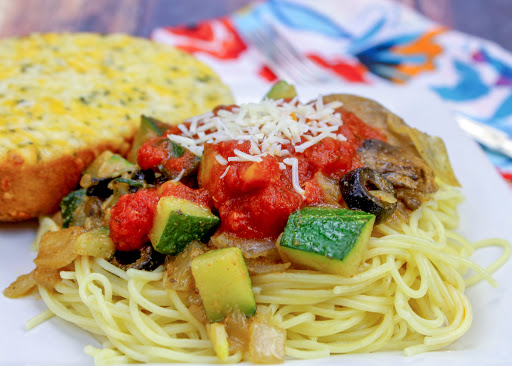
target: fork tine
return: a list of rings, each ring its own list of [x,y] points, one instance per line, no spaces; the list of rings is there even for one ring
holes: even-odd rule
[[[290,81],[302,83],[307,82],[307,78],[304,77],[304,71],[300,69],[300,64],[296,62],[293,58],[291,58],[282,51],[271,38],[268,34],[265,34],[260,28],[256,31],[254,31],[254,35],[257,47],[259,48],[266,57],[272,68],[282,76],[286,76]]]
[[[305,83],[312,83],[320,81],[325,81],[331,78],[329,74],[322,70],[301,53],[284,37],[279,32],[269,21],[263,24],[259,24],[241,34],[262,53],[271,67],[278,75],[278,77],[287,79],[292,82],[300,84]]]
[[[327,75],[318,67],[314,64],[291,44],[288,39],[281,35],[277,29],[272,25],[268,23],[268,31],[272,38],[274,38],[277,47],[282,53],[284,58],[288,60],[290,64],[293,64],[296,69],[303,74],[302,77],[305,80],[312,81],[312,82],[325,80]]]

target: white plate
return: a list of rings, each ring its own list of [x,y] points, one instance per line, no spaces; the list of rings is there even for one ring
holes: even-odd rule
[[[428,133],[440,136],[445,140],[454,169],[462,184],[467,200],[460,208],[462,220],[459,232],[474,240],[490,237],[503,237],[512,242],[512,193],[496,172],[478,146],[458,129],[449,112],[433,94],[424,90],[395,87],[363,87],[333,85],[321,87],[298,88],[301,99],[306,101],[322,94],[337,92],[349,92],[373,98],[404,118],[408,123]],[[403,364],[426,365],[512,365],[512,348],[510,344],[512,337],[512,265],[510,261],[494,275],[501,285],[498,289],[493,289],[486,283],[481,283],[469,289],[468,293],[473,307],[474,319],[470,330],[448,350],[429,353],[407,358],[399,352],[393,352],[338,356],[323,360],[288,362],[294,365],[314,365],[333,366],[342,362],[351,366],[364,365],[394,366]],[[32,297],[20,300],[10,300],[0,295],[0,310],[2,318],[0,337],[0,364],[75,365],[93,365],[92,359],[83,353],[83,347],[88,344],[96,344],[95,340],[85,332],[59,319],[53,319],[29,331],[24,331],[24,322],[45,309],[44,304]],[[0,246],[3,259],[0,268],[0,288],[4,289],[19,275],[30,271],[34,267],[31,261],[36,255],[29,250],[36,225],[32,222],[28,224],[0,226]],[[239,102],[258,101],[267,90],[266,85],[231,85]],[[487,249],[477,253],[473,259],[483,265],[490,263],[499,251]]]

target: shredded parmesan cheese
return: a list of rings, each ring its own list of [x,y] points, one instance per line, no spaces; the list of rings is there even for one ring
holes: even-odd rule
[[[215,154],[215,158],[219,163],[219,164],[223,165],[227,165],[228,163],[228,161],[222,156],[217,154],[216,156]]]
[[[183,176],[185,172],[185,169],[182,169],[180,173],[179,173],[177,177],[171,180],[173,182],[179,182]]]
[[[305,190],[300,187],[299,177],[298,170],[298,159],[296,158],[287,158],[283,160],[284,164],[289,165],[292,167],[292,183],[294,190],[302,196],[305,197]]]
[[[262,162],[262,158],[259,156],[247,154],[237,149],[234,149],[234,153],[238,156],[236,157],[230,157],[229,156],[228,161],[245,161]]]
[[[301,103],[295,98],[288,103],[281,100],[274,100],[266,99],[259,103],[251,103],[243,104],[230,110],[219,110],[216,115],[211,112],[188,119],[186,124],[180,126],[181,135],[167,135],[169,139],[188,149],[198,156],[202,155],[205,143],[215,144],[225,141],[237,141],[240,145],[248,141],[250,145],[248,153],[234,148],[234,155],[226,158],[216,154],[215,158],[221,165],[229,167],[229,162],[262,162],[265,156],[285,157],[294,152],[302,153],[308,148],[328,137],[343,141],[347,138],[338,132],[343,123],[339,113],[335,113],[335,109],[341,106],[341,102],[333,102],[324,104],[321,95],[315,101],[305,104]],[[283,170],[290,166],[292,170],[293,186],[296,192],[304,196],[304,191],[299,185],[298,164],[297,158],[284,158],[284,164],[280,162],[279,167]]]
[[[231,166],[228,166],[223,173],[219,178],[221,179],[225,177],[227,174],[230,167]]]
[[[221,110],[215,115],[211,112],[185,120],[190,123],[180,128],[182,136],[168,135],[169,139],[189,149],[200,157],[202,153],[202,144],[207,143],[218,143],[224,141],[234,140],[240,143],[247,141],[251,143],[250,154],[243,154],[236,153],[238,157],[247,159],[244,161],[258,161],[251,156],[283,156],[290,153],[281,146],[290,144],[294,146],[297,152],[301,152],[326,137],[332,137],[340,140],[346,138],[336,132],[342,124],[341,116],[333,111],[342,105],[340,102],[332,102],[324,105],[320,96],[316,101],[306,104],[302,104],[295,99],[287,103],[280,100],[273,100],[267,99],[259,103],[247,103],[231,110]]]

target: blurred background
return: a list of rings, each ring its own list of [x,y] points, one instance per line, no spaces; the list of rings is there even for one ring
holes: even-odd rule
[[[155,27],[194,23],[201,20],[229,14],[251,3],[250,0],[131,0],[0,0],[0,36],[22,35],[33,32],[44,32],[54,30],[83,31],[94,30],[100,32],[124,32],[147,37]],[[410,7],[436,22],[457,30],[494,41],[508,50],[512,50],[512,2],[508,0],[390,0]]]

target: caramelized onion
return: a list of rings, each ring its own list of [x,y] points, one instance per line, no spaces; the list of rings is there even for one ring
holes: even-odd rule
[[[61,280],[60,274],[60,270],[44,268],[42,267],[36,267],[36,269],[32,272],[34,279],[38,285],[41,285],[49,289],[53,289]]]
[[[19,276],[12,284],[3,291],[4,296],[14,299],[26,296],[33,292],[36,289],[37,283],[34,278],[33,272],[27,274]]]
[[[54,232],[48,232],[43,235],[40,242],[38,255],[34,261],[37,267],[56,270],[64,267],[73,262],[77,256],[73,243],[85,230],[83,227],[71,227]]]
[[[280,363],[284,362],[285,352],[286,330],[268,324],[257,322],[252,322],[250,326],[249,337],[249,345],[248,356],[249,360],[255,363],[270,364]]]
[[[195,241],[186,246],[184,250],[178,255],[173,257],[168,255],[165,266],[166,270],[164,278],[164,286],[179,291],[194,291],[195,285],[191,270],[191,261],[199,255],[205,253],[208,249],[205,244]]]
[[[322,191],[324,197],[327,204],[331,205],[338,206],[341,199],[341,191],[338,182],[329,178],[320,172],[315,173],[315,177]]]
[[[201,305],[196,304],[192,304],[187,308],[190,312],[199,322],[203,324],[207,324],[208,323],[208,319],[206,315],[206,313],[203,306]]]
[[[291,263],[287,262],[285,263],[273,261],[266,258],[245,258],[245,262],[248,270],[251,275],[265,274],[268,273],[283,272],[290,267]]]
[[[249,322],[245,315],[237,308],[233,312],[226,317],[223,322],[225,326],[228,337],[230,352],[232,354],[240,350],[244,350],[248,344],[249,340]]]
[[[280,258],[274,241],[241,238],[227,233],[218,233],[210,238],[210,245],[220,249],[230,247],[238,247],[242,251],[244,258],[252,258],[265,257],[274,259],[278,259]]]

